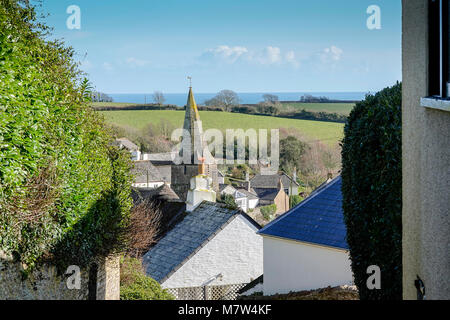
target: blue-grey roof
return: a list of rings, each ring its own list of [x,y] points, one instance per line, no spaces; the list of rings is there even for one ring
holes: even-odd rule
[[[186,260],[200,248],[234,217],[238,214],[243,214],[240,210],[229,209],[220,204],[205,201],[198,206],[195,210],[190,213],[170,231],[148,252],[143,256],[143,264],[146,270],[147,275],[160,282],[164,280],[180,267]]]
[[[344,222],[342,204],[341,181],[341,177],[339,176],[313,193],[312,195],[296,206],[267,225],[259,231],[260,234],[278,237],[343,249],[348,249],[348,245],[346,241],[346,226]]]

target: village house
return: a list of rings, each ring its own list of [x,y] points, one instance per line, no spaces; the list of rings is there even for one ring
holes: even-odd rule
[[[285,173],[281,172],[276,174],[264,174],[260,173],[254,176],[250,181],[251,186],[258,195],[261,193],[266,193],[270,191],[274,192],[278,190],[280,178],[283,185],[283,191],[289,196],[298,195],[299,193],[298,189],[299,185],[296,178],[296,172],[294,171],[293,177],[291,177]]]
[[[316,289],[330,286],[351,285],[353,277],[350,264],[349,249],[346,240],[346,228],[343,217],[341,183],[340,176],[316,190],[305,200],[261,229],[258,233],[263,236],[264,252],[264,274],[263,287],[264,295],[282,294],[297,291]]]
[[[212,179],[204,174],[204,165],[200,165],[199,173],[191,179],[191,183],[186,202],[186,212],[181,220],[156,243],[143,257],[143,264],[147,274],[156,280],[179,299],[207,299],[206,293],[208,288],[213,291],[211,295],[218,294],[215,298],[220,298],[220,295],[236,291],[262,274],[263,265],[262,256],[262,239],[256,232],[261,228],[256,222],[241,210],[230,209],[223,205],[215,202],[216,195],[212,188]]]
[[[164,182],[170,185],[171,183],[171,174],[173,162],[174,157],[175,159],[175,154],[172,152],[168,152],[166,153],[144,153],[142,156],[143,160],[147,160],[151,162],[158,170],[163,178]]]
[[[141,160],[142,155],[140,150],[138,146],[137,145],[126,138],[119,138],[115,140],[113,144],[118,147],[121,148],[128,150],[130,152],[132,160],[134,161]]]
[[[253,188],[256,194],[259,199],[259,206],[265,206],[275,204],[276,206],[276,210],[275,214],[279,215],[289,210],[289,198],[288,193],[285,192],[285,188],[280,177],[276,188]]]
[[[139,160],[133,162],[133,166],[131,172],[134,178],[132,185],[133,187],[148,188],[156,188],[162,186],[165,182],[165,180],[161,174],[161,172],[149,161]]]
[[[229,195],[233,197],[237,206],[242,210],[246,212],[255,208],[259,203],[259,199],[256,194],[253,190],[249,191],[241,188],[239,189],[234,188],[232,185],[224,184],[219,184],[220,195]]]

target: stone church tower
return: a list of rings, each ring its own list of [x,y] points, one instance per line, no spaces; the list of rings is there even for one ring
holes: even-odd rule
[[[190,182],[191,178],[198,175],[199,164],[203,162],[205,166],[205,174],[211,178],[213,190],[219,191],[218,178],[218,173],[217,164],[214,158],[208,150],[206,142],[203,138],[203,133],[202,124],[192,90],[190,86],[188,97],[183,128],[184,132],[182,142],[182,147],[179,151],[179,156],[183,159],[181,164],[173,164],[171,167],[171,187],[182,200],[185,201],[190,187]]]

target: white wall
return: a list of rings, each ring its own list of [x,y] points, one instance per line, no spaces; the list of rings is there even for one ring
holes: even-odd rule
[[[150,182],[148,183],[133,183],[132,185],[133,187],[144,188],[153,188],[151,189],[157,188],[163,185],[165,183],[163,182]]]
[[[264,294],[269,295],[287,293],[294,291],[308,290],[347,284],[352,284],[352,274],[348,252],[340,250],[316,246],[293,241],[264,236]]]
[[[223,276],[221,280],[216,280],[209,285],[219,285],[248,283],[260,276],[263,272],[263,242],[262,237],[256,234],[257,229],[245,218],[239,215],[221,231],[161,285],[165,288],[173,288],[196,287],[204,285],[211,278],[221,273]]]
[[[134,150],[130,152],[132,156],[132,160],[135,161],[141,160],[141,152],[136,150]]]
[[[248,202],[248,207],[249,209],[253,209],[258,205],[259,201],[258,197],[257,199],[249,199]]]

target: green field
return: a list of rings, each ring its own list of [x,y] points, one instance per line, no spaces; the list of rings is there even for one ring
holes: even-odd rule
[[[340,123],[290,119],[265,116],[250,115],[237,113],[233,113],[209,111],[200,111],[200,115],[204,130],[211,128],[215,128],[220,130],[241,128],[246,129],[252,128],[256,129],[293,128],[297,129],[310,141],[314,141],[319,140],[330,145],[333,145],[342,139],[344,124]],[[100,111],[104,116],[106,121],[113,124],[125,127],[140,129],[150,123],[154,124],[158,124],[162,121],[169,121],[175,126],[180,127],[183,125],[184,111],[167,110],[130,110],[128,111]]]
[[[128,103],[112,102],[93,102],[92,101],[91,106],[95,108],[96,107],[127,107],[139,105],[141,104],[132,103]]]
[[[348,115],[355,105],[354,103],[304,103],[296,102],[294,103],[282,103],[283,108],[291,107],[300,110],[305,109],[306,111],[317,112],[321,112],[336,113],[346,115]]]

